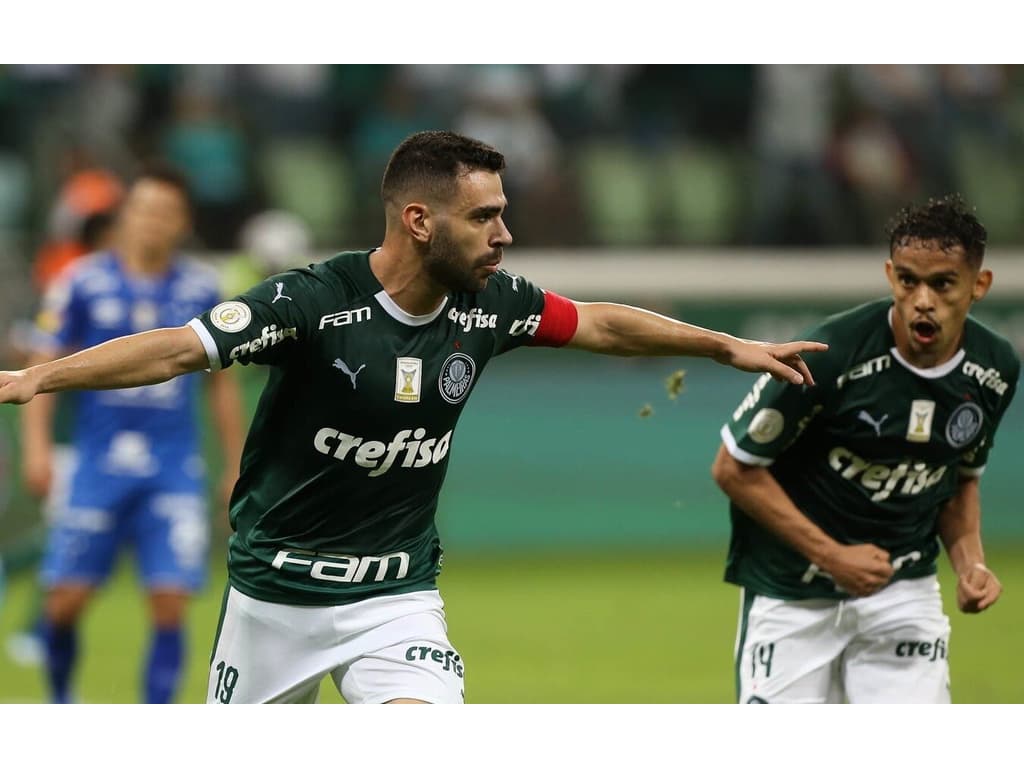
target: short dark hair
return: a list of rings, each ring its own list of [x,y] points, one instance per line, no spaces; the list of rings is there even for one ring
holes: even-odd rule
[[[959,194],[954,193],[938,199],[929,199],[926,204],[919,206],[909,205],[901,209],[891,221],[888,228],[890,255],[899,247],[907,245],[913,241],[935,241],[944,251],[960,246],[964,249],[967,261],[972,267],[981,267],[987,240],[987,231]]]
[[[191,217],[194,207],[194,202],[189,181],[186,174],[173,165],[163,160],[152,160],[143,165],[133,178],[133,184],[143,180],[150,180],[159,182],[173,187],[179,191],[186,205],[187,212]]]
[[[499,173],[506,168],[505,157],[492,147],[480,141],[448,131],[424,131],[409,135],[393,152],[384,173],[381,188],[381,196],[385,205],[399,202],[401,197],[410,193],[445,200],[454,194],[458,177],[467,171],[484,170]]]

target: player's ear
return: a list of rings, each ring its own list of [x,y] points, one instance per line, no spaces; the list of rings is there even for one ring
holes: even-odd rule
[[[895,279],[894,265],[891,259],[887,259],[884,266],[885,270],[886,277],[892,287],[895,288],[896,284]]]
[[[987,293],[992,285],[993,277],[992,271],[988,269],[981,269],[978,273],[975,283],[972,289],[972,301],[980,301]]]
[[[402,220],[404,226],[412,238],[420,242],[425,243],[429,241],[432,229],[432,221],[429,207],[422,203],[413,202],[406,205],[402,211]]]

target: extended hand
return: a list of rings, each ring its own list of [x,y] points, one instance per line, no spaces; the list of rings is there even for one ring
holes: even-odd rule
[[[7,403],[24,404],[33,398],[37,393],[36,384],[32,377],[28,375],[28,371],[6,371],[0,373],[0,403]]]
[[[999,599],[1002,589],[1001,583],[992,571],[980,563],[976,563],[960,574],[957,589],[957,600],[960,611],[966,613],[978,613],[986,609]]]
[[[801,357],[801,353],[823,351],[829,349],[827,344],[809,341],[795,341],[779,344],[764,342],[748,341],[737,339],[727,352],[726,363],[741,370],[752,372],[767,372],[777,381],[814,386],[814,381],[810,371]]]
[[[839,588],[853,596],[863,597],[876,593],[888,584],[894,572],[889,553],[885,550],[872,544],[840,545],[822,566],[832,577]]]

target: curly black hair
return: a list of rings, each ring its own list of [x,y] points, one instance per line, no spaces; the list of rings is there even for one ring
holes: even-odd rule
[[[938,199],[930,199],[926,204],[919,206],[909,205],[901,209],[891,221],[888,228],[890,255],[894,253],[897,247],[905,246],[914,241],[924,241],[935,242],[945,251],[961,246],[970,265],[979,268],[983,260],[987,237],[986,230],[959,194],[954,193]]]

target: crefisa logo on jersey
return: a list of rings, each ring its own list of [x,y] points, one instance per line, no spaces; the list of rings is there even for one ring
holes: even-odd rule
[[[438,381],[439,389],[442,396],[447,402],[455,404],[463,400],[466,396],[472,383],[475,373],[475,363],[472,358],[463,353],[454,353],[447,358],[442,366]]]
[[[983,423],[983,412],[977,404],[972,402],[965,402],[956,408],[951,415],[946,427],[946,437],[949,444],[956,449],[969,443],[979,432]]]
[[[227,301],[216,305],[210,312],[211,323],[218,329],[227,333],[234,333],[245,329],[251,323],[252,313],[248,306],[238,301]]]

